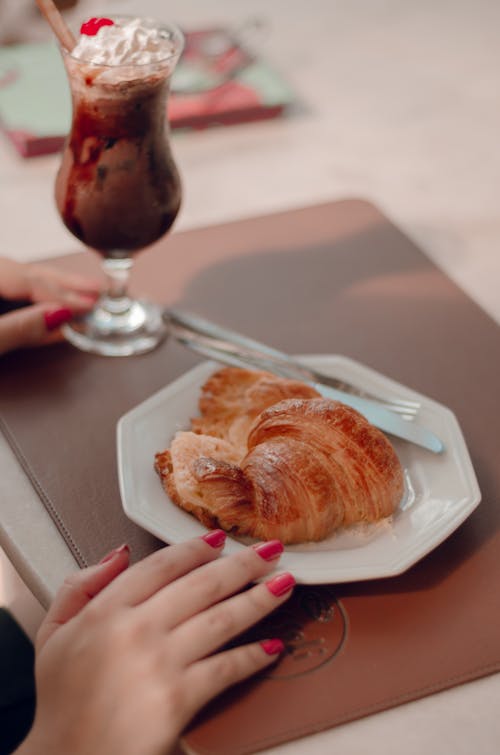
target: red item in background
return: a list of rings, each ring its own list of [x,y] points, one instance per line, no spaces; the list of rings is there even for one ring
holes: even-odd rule
[[[293,95],[285,80],[262,60],[251,55],[237,46],[222,28],[187,32],[185,52],[173,77],[168,117],[172,129],[203,129],[210,126],[231,125],[273,118],[282,114],[293,101]],[[51,43],[0,47],[0,122],[17,151],[23,158],[57,152],[61,149],[70,127],[69,116],[70,105],[64,68],[57,47]],[[204,51],[212,39],[225,37],[229,40],[227,49],[218,56],[210,57],[208,68]],[[182,87],[185,82],[199,84],[206,78],[217,84],[210,88]],[[28,101],[30,106],[27,114],[25,105]]]

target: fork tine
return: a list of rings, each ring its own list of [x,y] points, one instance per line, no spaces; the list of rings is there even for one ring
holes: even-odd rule
[[[386,407],[403,414],[404,413],[414,416],[420,411],[420,404],[416,402],[411,403],[396,399],[377,396],[377,400],[383,403]],[[369,396],[368,392],[358,391],[359,395],[364,396],[368,398]]]
[[[402,408],[407,408],[410,412],[414,410],[418,411],[421,405],[419,402],[412,400],[402,399],[395,397],[390,396],[386,400],[387,403],[391,403]]]
[[[413,420],[418,414],[418,409],[414,408],[408,409],[408,407],[403,407],[393,403],[389,403],[384,401],[379,401],[385,408],[398,414],[402,417],[408,420]]]
[[[390,408],[394,411],[398,411],[400,413],[405,413],[411,416],[415,416],[418,414],[420,405],[410,406],[404,404],[400,404],[399,402],[385,400],[384,403],[386,407]]]
[[[412,415],[416,415],[420,409],[421,405],[418,401],[391,396],[387,397],[379,396],[359,388],[348,382],[334,378],[330,378],[329,376],[319,372],[310,370],[317,381],[326,385],[330,385],[346,392],[351,393],[368,398],[374,398],[399,413],[407,412]]]

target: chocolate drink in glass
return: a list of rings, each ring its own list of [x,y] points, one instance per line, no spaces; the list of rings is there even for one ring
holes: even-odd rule
[[[130,299],[127,292],[128,279],[133,255],[158,240],[169,231],[178,213],[181,201],[181,183],[170,149],[166,117],[170,78],[182,50],[183,39],[179,29],[170,25],[160,25],[145,19],[133,19],[133,25],[127,18],[113,21],[113,40],[124,28],[128,43],[137,53],[132,62],[102,63],[90,45],[99,45],[98,39],[88,41],[83,53],[89,60],[63,50],[63,56],[72,95],[73,118],[56,181],[56,202],[63,221],[74,236],[101,255],[108,282],[108,289],[92,312],[65,327],[65,335],[75,345],[85,350],[107,355],[127,355],[145,352],[155,347],[166,336],[160,309],[152,303]],[[153,45],[157,59],[151,60],[147,49],[141,52],[142,32],[160,35]],[[105,49],[102,58],[115,60],[115,54]],[[160,48],[164,39],[165,49]]]

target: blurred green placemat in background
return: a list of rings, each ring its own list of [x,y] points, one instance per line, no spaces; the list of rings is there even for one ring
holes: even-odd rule
[[[293,100],[291,89],[281,76],[266,63],[239,47],[223,28],[187,32],[185,52],[174,75],[168,115],[172,129],[201,128],[216,125],[227,125],[271,118],[281,115]],[[17,150],[24,158],[59,151],[70,126],[71,116],[70,94],[63,63],[57,46],[53,41],[0,47],[0,123]],[[226,36],[228,43],[218,59],[205,57],[204,49],[208,49],[210,40]]]

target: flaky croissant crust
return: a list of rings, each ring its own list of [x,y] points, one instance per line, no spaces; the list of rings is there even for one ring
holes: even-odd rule
[[[322,398],[307,386],[263,373],[229,368],[218,372],[205,384],[200,403],[201,417],[193,422],[194,432],[179,432],[168,450],[156,456],[156,466],[166,490],[174,502],[197,517],[206,527],[221,527],[238,535],[248,535],[260,539],[278,538],[287,543],[322,540],[339,527],[357,522],[372,522],[392,514],[400,502],[404,489],[403,471],[393,447],[384,435],[356,411],[338,402]],[[246,433],[246,450],[242,444],[241,429]],[[284,394],[292,397],[279,400]]]

